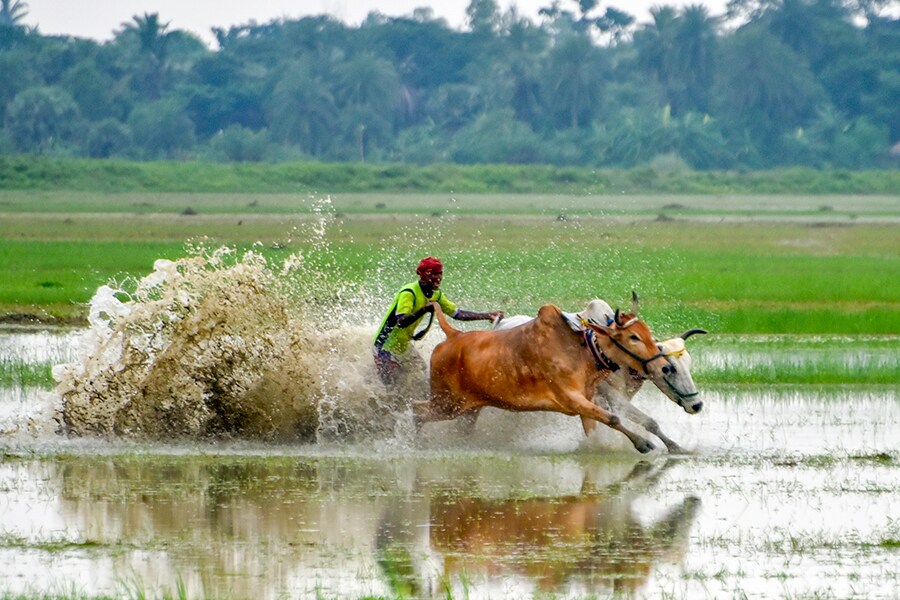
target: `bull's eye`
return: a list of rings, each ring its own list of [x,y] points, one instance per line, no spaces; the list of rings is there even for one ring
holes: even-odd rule
[[[640,339],[638,335],[632,334],[630,337],[630,339],[634,341],[639,341]]]

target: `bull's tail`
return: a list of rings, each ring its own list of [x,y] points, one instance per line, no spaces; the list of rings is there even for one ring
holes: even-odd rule
[[[443,331],[448,338],[463,332],[452,326],[447,320],[440,306],[436,301],[431,303],[440,326]]]

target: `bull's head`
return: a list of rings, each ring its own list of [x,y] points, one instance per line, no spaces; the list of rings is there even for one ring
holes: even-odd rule
[[[611,326],[604,328],[591,324],[592,328],[608,337],[619,352],[611,350],[606,353],[616,362],[631,369],[636,375],[649,378],[665,394],[691,415],[700,411],[703,405],[690,371],[692,363],[691,358],[686,349],[685,340],[692,335],[707,332],[702,329],[690,329],[680,336],[659,344],[655,342],[649,329],[636,315],[639,304],[639,299],[636,293],[632,291],[632,312],[623,314],[617,309]],[[647,346],[648,338],[653,346],[652,350]]]
[[[616,363],[652,377],[655,372],[660,372],[666,362],[663,353],[658,347],[647,325],[633,313],[622,313],[617,309],[611,323],[607,326],[594,323],[586,324],[592,329],[599,334],[598,341],[604,352]]]
[[[691,329],[677,337],[661,342],[659,348],[668,363],[658,371],[652,370],[648,373],[649,377],[658,388],[671,399],[678,404],[689,414],[694,414],[700,411],[703,405],[691,373],[692,359],[686,348],[685,342],[691,335],[708,333],[702,329]]]

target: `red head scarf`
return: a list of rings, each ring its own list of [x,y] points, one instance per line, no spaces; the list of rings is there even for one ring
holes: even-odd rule
[[[442,263],[438,258],[432,257],[426,257],[419,262],[416,272],[420,275],[426,272],[442,272],[443,267]]]

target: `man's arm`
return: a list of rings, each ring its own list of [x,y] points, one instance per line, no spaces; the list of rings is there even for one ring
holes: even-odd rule
[[[473,311],[469,311],[461,309],[457,309],[457,311],[452,315],[454,319],[462,321],[487,320],[492,321],[502,319],[504,315],[504,311],[477,312]]]
[[[404,328],[414,323],[425,314],[433,312],[433,308],[430,303],[425,305],[425,306],[414,313],[408,314],[397,314],[397,323],[399,327]]]

